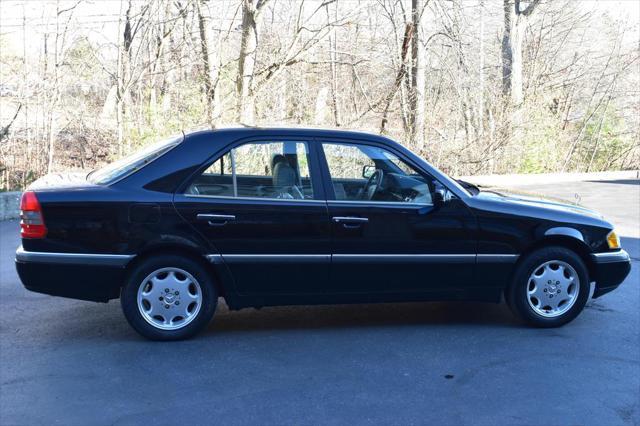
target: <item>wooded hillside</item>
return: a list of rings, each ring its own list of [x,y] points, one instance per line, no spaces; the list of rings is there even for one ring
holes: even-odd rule
[[[231,125],[307,125],[356,129],[388,134],[450,174],[591,171],[638,168],[640,164],[640,78],[638,18],[591,1],[557,0],[325,0],[170,0],[93,2],[77,1],[3,2],[0,8],[0,190],[19,189],[45,173],[73,169],[91,169],[133,151],[142,145],[182,130]]]

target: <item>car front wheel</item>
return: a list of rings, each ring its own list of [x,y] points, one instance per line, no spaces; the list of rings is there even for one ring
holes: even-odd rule
[[[144,260],[131,271],[121,293],[121,303],[124,314],[131,326],[143,336],[153,340],[178,340],[187,338],[192,336],[208,325],[215,311],[217,300],[217,293],[210,275],[200,263],[191,259],[173,255],[161,255]]]
[[[589,281],[587,268],[581,258],[574,252],[563,247],[547,247],[535,251],[526,256],[518,265],[511,285],[507,292],[507,301],[513,312],[528,324],[539,327],[557,327],[572,321],[583,309],[589,296]]]

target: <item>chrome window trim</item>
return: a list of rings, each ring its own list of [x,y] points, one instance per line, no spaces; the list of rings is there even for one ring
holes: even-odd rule
[[[621,250],[613,252],[593,253],[590,255],[595,263],[605,263],[626,262],[630,262],[630,256],[626,251],[621,249]]]
[[[326,201],[322,200],[312,199],[314,200],[300,199],[284,199],[280,198],[258,197],[244,197],[222,196],[209,195],[193,194],[181,194],[187,198],[206,198],[210,199],[231,200],[259,201],[266,201],[289,202],[302,203],[311,204],[326,205]]]
[[[124,267],[136,255],[106,254],[76,253],[42,252],[25,251],[21,245],[16,251],[15,260],[19,262],[35,263],[72,264]]]
[[[344,205],[354,204],[359,205],[367,205],[375,207],[377,206],[384,207],[413,207],[418,208],[433,207],[433,204],[427,204],[403,202],[374,201],[368,200],[327,200],[329,205],[335,204]]]

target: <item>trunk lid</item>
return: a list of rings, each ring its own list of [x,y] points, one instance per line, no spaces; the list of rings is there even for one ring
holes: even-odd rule
[[[63,189],[86,188],[94,188],[96,185],[86,180],[87,172],[70,172],[68,173],[54,173],[43,176],[31,183],[27,188],[28,191],[46,191]]]

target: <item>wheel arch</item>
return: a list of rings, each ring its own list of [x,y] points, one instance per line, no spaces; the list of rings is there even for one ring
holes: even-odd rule
[[[147,248],[143,250],[132,259],[125,267],[125,277],[128,277],[131,272],[138,264],[151,257],[158,255],[174,255],[189,258],[199,263],[211,276],[220,296],[227,298],[227,286],[225,282],[225,272],[220,270],[226,266],[222,265],[215,265],[207,260],[204,255],[192,246],[173,243],[157,245]]]
[[[521,253],[513,273],[514,275],[518,265],[531,253],[541,248],[553,246],[562,247],[570,250],[576,253],[584,263],[587,268],[590,282],[595,273],[595,265],[591,256],[591,251],[589,247],[584,241],[580,232],[571,228],[552,228],[553,232],[545,232],[544,236],[531,244]],[[566,233],[564,229],[571,231]]]

